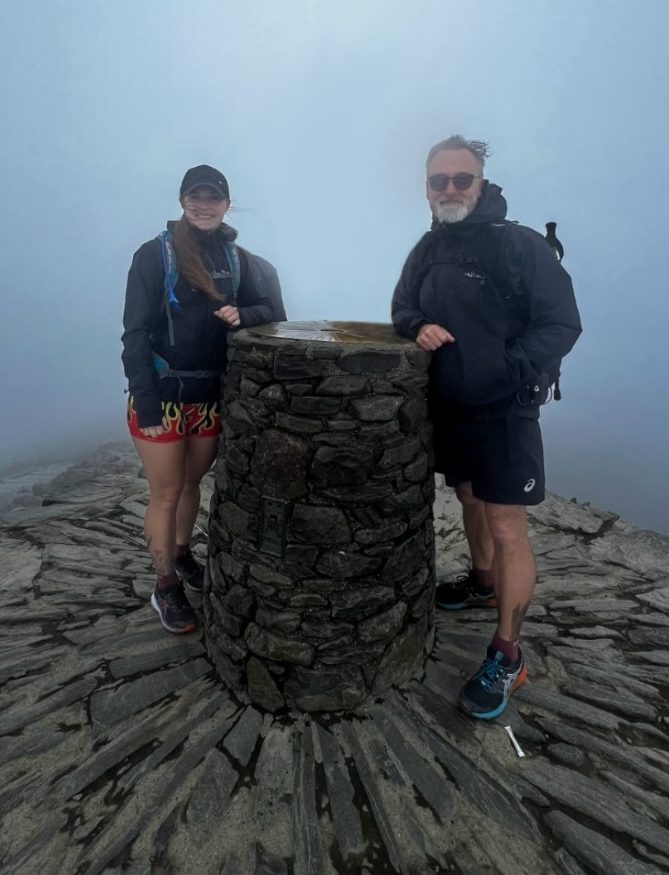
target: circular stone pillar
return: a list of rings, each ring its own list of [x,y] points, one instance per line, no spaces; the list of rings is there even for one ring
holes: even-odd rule
[[[268,711],[294,706],[305,711],[353,709],[367,698],[421,674],[434,639],[434,536],[432,514],[434,487],[426,397],[430,356],[411,342],[397,336],[390,325],[349,322],[286,322],[240,331],[231,338],[224,392],[222,451],[216,465],[209,533],[209,555],[204,597],[205,638],[208,652],[225,682]]]

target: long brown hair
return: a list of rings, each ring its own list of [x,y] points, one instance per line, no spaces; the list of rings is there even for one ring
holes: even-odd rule
[[[210,274],[207,270],[202,260],[201,249],[190,224],[183,215],[176,223],[174,233],[174,246],[176,254],[179,274],[185,279],[192,288],[201,290],[213,301],[220,304],[225,303],[225,296],[218,291]]]

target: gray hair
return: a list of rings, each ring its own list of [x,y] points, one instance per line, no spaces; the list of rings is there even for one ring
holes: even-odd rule
[[[436,154],[441,151],[467,150],[475,157],[483,171],[485,163],[485,159],[491,155],[487,142],[475,140],[468,140],[458,134],[456,134],[434,145],[429,151],[426,161],[427,168]]]

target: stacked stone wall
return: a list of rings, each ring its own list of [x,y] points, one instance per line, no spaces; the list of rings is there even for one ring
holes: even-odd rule
[[[384,326],[375,326],[385,340],[362,343],[306,341],[242,330],[231,343],[224,392],[224,431],[210,518],[210,549],[204,601],[207,648],[225,682],[272,712],[287,706],[309,711],[351,709],[373,696],[420,673],[432,645],[434,613],[434,537],[432,515],[434,488],[426,398],[429,357],[413,344],[396,337]]]

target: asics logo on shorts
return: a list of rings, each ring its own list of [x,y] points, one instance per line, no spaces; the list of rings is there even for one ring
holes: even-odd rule
[[[527,482],[523,488],[524,492],[528,493],[533,490],[536,484],[536,480],[534,478],[530,478]]]

